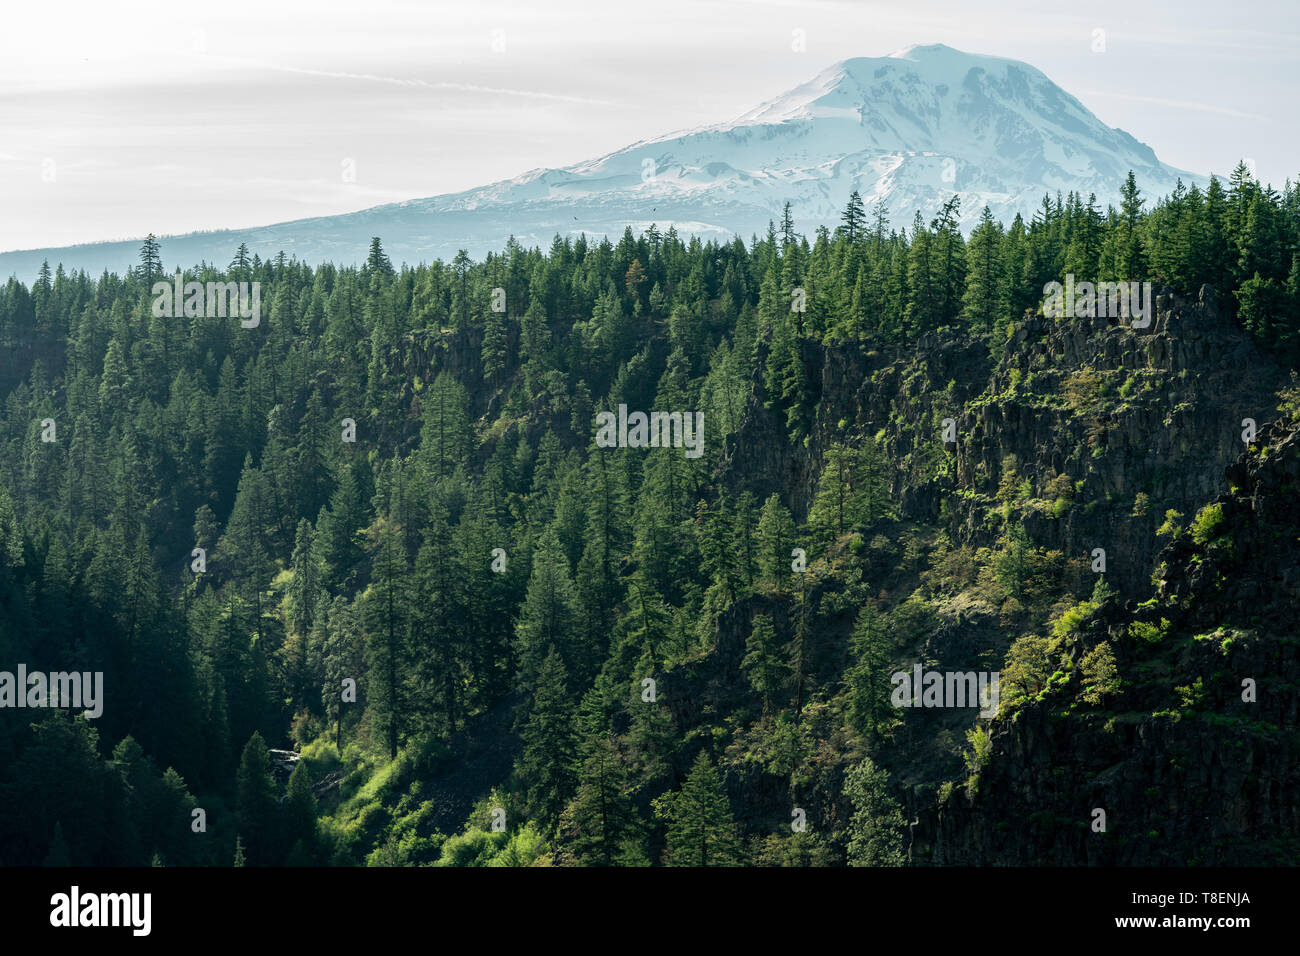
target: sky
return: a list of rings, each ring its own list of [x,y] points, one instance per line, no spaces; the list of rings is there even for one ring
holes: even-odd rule
[[[1105,2],[913,0],[892,3],[774,0],[453,0],[310,0],[105,3],[101,0],[47,0],[5,7],[0,35],[0,251],[268,224],[469,189],[537,168],[569,165],[672,130],[730,120],[847,57],[884,55],[913,44],[944,43],[964,51],[1021,59],[1037,67],[1101,118],[1151,146],[1163,163],[1202,174],[1224,173],[1245,157],[1262,180],[1278,185],[1300,173],[1300,127],[1293,121],[1300,92],[1300,7],[1298,0]]]

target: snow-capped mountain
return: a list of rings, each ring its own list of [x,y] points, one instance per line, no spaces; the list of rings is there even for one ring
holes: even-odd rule
[[[762,234],[790,201],[797,230],[810,235],[818,225],[834,226],[855,188],[867,204],[886,203],[893,226],[909,226],[918,208],[927,222],[954,192],[960,196],[963,228],[971,227],[986,204],[999,220],[1031,215],[1046,193],[1095,193],[1101,208],[1118,203],[1118,188],[1130,168],[1148,198],[1168,194],[1177,182],[1206,184],[1205,178],[1161,164],[1150,147],[1103,122],[1036,68],[1015,60],[965,53],[943,45],[912,46],[886,57],[847,59],[733,121],[642,141],[601,157],[560,169],[539,169],[474,190],[376,207],[355,213],[289,222],[253,229],[200,233],[163,239],[163,255],[169,266],[204,261],[225,265],[240,242],[265,257],[283,251],[306,261],[356,262],[364,258],[370,237],[379,235],[394,262],[448,260],[462,247],[476,257],[501,248],[510,234],[525,245],[548,247],[555,234],[619,237],[627,226],[638,232],[651,225],[720,240]],[[106,267],[118,271],[137,261],[138,240],[0,254],[0,275],[32,276],[44,258],[96,274]]]

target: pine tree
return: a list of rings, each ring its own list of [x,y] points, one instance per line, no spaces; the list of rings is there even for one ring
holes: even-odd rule
[[[252,265],[247,244],[241,243],[237,249],[234,257],[228,268],[233,277],[241,279],[246,279],[251,270]]]
[[[380,237],[372,237],[363,274],[368,276],[377,275],[391,278],[394,274],[393,266],[389,258],[382,249]]]
[[[742,665],[754,690],[763,697],[763,714],[768,714],[789,677],[789,667],[780,655],[781,647],[771,618],[766,615],[759,615],[754,618],[752,630],[746,642],[746,655],[742,661]]]
[[[533,557],[532,571],[516,628],[517,684],[520,690],[530,694],[534,691],[544,657],[554,646],[566,662],[566,668],[576,662],[575,638],[579,630],[579,614],[576,590],[568,572],[567,562],[553,533],[547,531]]]
[[[780,231],[782,239],[782,249],[795,244],[795,234],[790,201],[785,201],[783,208],[782,217],[780,227]]]
[[[876,767],[870,758],[865,758],[848,774],[845,784],[845,792],[854,808],[849,827],[848,858],[851,866],[902,866],[905,862],[903,840],[906,821],[898,804],[888,793],[888,773]]]
[[[316,544],[320,550],[320,560],[324,577],[323,582],[332,591],[346,585],[351,575],[364,556],[364,551],[359,536],[360,530],[368,524],[369,518],[365,494],[354,469],[350,467],[343,469],[338,488],[331,497],[328,508],[323,508],[316,520]]]
[[[934,233],[934,261],[937,268],[938,300],[936,313],[943,324],[952,321],[957,315],[962,300],[966,269],[966,255],[965,246],[960,230],[960,198],[955,193],[943,206],[931,226]]]
[[[613,865],[619,854],[619,847],[634,830],[635,820],[631,804],[628,774],[619,754],[613,736],[602,731],[592,735],[584,745],[584,753],[575,796],[564,812],[561,828],[566,834],[566,842],[578,863],[608,866]]]
[[[909,339],[913,339],[937,327],[940,322],[940,277],[936,275],[935,261],[932,235],[925,227],[918,210],[915,218],[907,268],[907,282],[910,292],[904,313],[906,334]]]
[[[799,342],[793,323],[785,316],[775,321],[766,364],[765,385],[768,407],[779,406],[786,410],[786,425],[792,442],[801,442],[809,427],[810,403],[810,389]]]
[[[140,274],[146,287],[151,289],[155,281],[162,276],[162,265],[160,251],[160,246],[154,234],[150,233],[143,242],[140,251]],[[173,304],[173,315],[178,311],[177,304]],[[48,271],[48,263],[45,267]]]
[[[421,432],[421,454],[433,478],[444,478],[451,474],[457,465],[465,463],[473,441],[473,436],[469,418],[467,393],[463,386],[445,371],[436,377],[423,403],[423,422]]]
[[[890,646],[889,633],[878,613],[869,605],[864,605],[859,614],[850,642],[851,663],[845,674],[845,682],[848,693],[848,713],[850,725],[874,742],[894,725],[894,710],[890,701]]]
[[[552,644],[538,672],[529,715],[522,732],[523,748],[519,761],[518,773],[525,786],[526,800],[532,811],[553,830],[559,816],[576,784],[576,743],[574,735],[574,706],[562,657]]]
[[[506,367],[508,356],[508,323],[505,313],[492,311],[487,316],[480,356],[483,366],[484,378],[489,387],[497,386]]]
[[[296,633],[304,636],[309,633],[313,625],[318,606],[323,597],[320,580],[321,576],[311,523],[304,518],[299,521],[295,536],[295,544],[291,564],[293,578],[286,595],[289,627]]]
[[[759,542],[758,565],[761,577],[766,586],[773,589],[780,588],[789,577],[791,565],[791,552],[794,542],[794,525],[788,510],[782,505],[778,495],[774,493],[766,501],[761,512],[758,525],[758,538]]]
[[[279,862],[273,858],[277,806],[274,781],[271,775],[268,749],[260,733],[254,732],[243,749],[236,779],[236,817],[239,835],[246,841],[242,849],[252,865],[272,865]]]
[[[706,753],[700,751],[680,791],[655,800],[655,813],[667,821],[667,846],[664,861],[671,866],[733,866],[742,864],[741,848],[730,806],[718,772]]]
[[[468,663],[463,647],[464,631],[473,625],[464,615],[457,599],[462,582],[456,566],[451,532],[446,523],[446,509],[438,502],[431,510],[425,533],[425,542],[417,554],[413,586],[420,599],[411,604],[412,643],[420,685],[428,689],[427,700],[441,700],[441,715],[446,721],[446,728],[454,733],[457,727],[466,677],[464,669]],[[481,576],[481,567],[473,570]]]
[[[845,209],[841,216],[841,230],[846,240],[851,244],[858,242],[862,237],[866,219],[864,205],[859,192],[855,189],[850,195]]]
[[[337,597],[329,611],[321,653],[321,669],[323,673],[322,702],[326,718],[334,727],[336,752],[342,756],[342,728],[344,715],[343,680],[348,679],[358,682],[364,665],[358,660],[364,643],[355,608],[349,605],[345,598]]]
[[[246,457],[230,518],[217,547],[217,554],[222,566],[235,583],[241,597],[253,611],[255,626],[261,627],[263,591],[276,571],[269,533],[275,512],[272,491],[261,470],[253,467],[251,454]]]
[[[733,543],[736,560],[736,572],[746,591],[750,591],[754,588],[758,571],[759,545],[757,534],[758,512],[753,494],[746,490],[737,497],[730,530],[730,539]]]
[[[972,233],[967,249],[968,277],[962,303],[964,316],[971,324],[985,334],[991,333],[999,317],[1006,286],[1003,258],[1004,234],[1001,225],[994,220],[988,206],[984,206],[979,224]]]
[[[1133,171],[1129,170],[1124,184],[1121,188],[1121,211],[1119,256],[1117,265],[1122,281],[1137,281],[1145,272],[1145,257],[1141,246],[1140,227],[1141,209],[1145,202],[1137,185]]]
[[[372,576],[373,582],[365,597],[365,622],[368,633],[367,653],[367,690],[370,709],[383,729],[390,758],[395,760],[408,718],[409,696],[407,685],[410,655],[406,640],[409,614],[408,571],[405,556],[400,549],[395,531],[387,528],[383,533]]]
[[[888,501],[883,459],[874,443],[869,438],[857,449],[835,444],[826,453],[825,463],[808,517],[809,528],[823,541],[829,541],[860,522],[871,523],[886,515],[890,509]]]
[[[285,839],[296,849],[300,866],[303,857],[310,861],[316,842],[316,802],[306,761],[298,760],[288,782],[284,808]]]
[[[697,503],[696,524],[701,530],[697,532],[702,562],[701,568],[712,582],[711,593],[717,596],[720,601],[719,607],[729,606],[736,601],[740,587],[740,577],[732,536],[733,524],[729,505],[724,492],[719,498],[717,511],[710,511],[703,501]]]

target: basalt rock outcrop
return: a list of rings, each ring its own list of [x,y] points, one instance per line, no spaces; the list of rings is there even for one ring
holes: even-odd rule
[[[1300,582],[1300,429],[1277,424],[1262,431],[1253,447],[1226,470],[1230,491],[1216,498],[1193,526],[1160,553],[1154,597],[1145,602],[1106,603],[1087,620],[1059,663],[1063,677],[1048,690],[991,723],[991,755],[971,780],[922,814],[916,832],[913,861],[941,865],[1293,865],[1300,854],[1300,650],[1294,627]],[[1082,693],[1081,657],[1103,640],[1113,649],[1120,684],[1118,691],[1090,704]]]
[[[1277,417],[1277,390],[1286,382],[1282,372],[1219,307],[1208,285],[1191,299],[1159,291],[1149,328],[1131,329],[1127,319],[1028,317],[1015,325],[998,357],[977,340],[931,332],[908,350],[869,350],[857,345],[805,346],[805,373],[815,398],[814,419],[806,446],[785,440],[782,417],[757,379],[742,427],[728,439],[727,476],[731,484],[764,495],[778,491],[799,520],[806,516],[826,452],[833,444],[875,437],[892,471],[891,493],[903,517],[943,524],[955,542],[989,546],[1007,524],[1022,524],[1034,544],[1086,563],[1096,547],[1105,549],[1110,583],[1127,596],[1145,589],[1160,545],[1156,533],[1169,509],[1188,514],[1225,489],[1224,470],[1241,452],[1244,418],[1260,427]],[[989,520],[1010,469],[1018,489],[1003,520]],[[943,441],[945,419],[955,428],[956,441]]]

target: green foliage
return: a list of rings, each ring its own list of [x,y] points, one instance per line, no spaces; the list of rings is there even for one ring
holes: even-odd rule
[[[780,694],[789,676],[789,668],[780,653],[781,645],[770,617],[760,614],[755,618],[751,633],[746,643],[746,655],[742,661],[742,665],[754,690],[762,696],[765,714],[770,711],[774,702]]]
[[[1300,358],[1296,185],[1278,194],[1242,171],[1154,202],[1128,177],[1113,215],[1079,195],[1048,199],[1032,219],[997,224],[986,211],[964,239],[955,196],[934,219],[897,223],[854,198],[836,229],[804,238],[789,218],[753,242],[703,242],[652,229],[613,240],[557,239],[544,251],[510,241],[498,255],[394,267],[376,237],[360,267],[261,258],[242,247],[229,264],[185,269],[186,281],[259,281],[269,320],[249,331],[233,317],[149,316],[150,281],[172,269],[165,240],[147,239],[137,269],[94,277],[46,267],[30,288],[13,278],[0,289],[0,653],[52,671],[104,664],[113,702],[94,722],[57,712],[0,725],[0,862],[142,865],[415,865],[424,863],[640,865],[662,859],[809,864],[828,860],[852,837],[856,861],[899,862],[887,788],[875,771],[858,771],[857,801],[885,814],[770,840],[765,821],[791,786],[805,799],[834,792],[848,759],[893,747],[897,713],[881,700],[892,657],[993,606],[1011,646],[1002,675],[1003,702],[1016,706],[1063,684],[1089,608],[1106,602],[1104,582],[1081,604],[1065,558],[1034,544],[1043,520],[1095,522],[1108,505],[1070,476],[1009,456],[1000,470],[941,448],[935,422],[1051,391],[1052,403],[1077,416],[1097,458],[1115,393],[1136,409],[1167,370],[1046,369],[1011,345],[1052,277],[1153,277],[1186,297],[1212,284],[1221,307],[1284,367]],[[705,454],[693,460],[676,448],[595,448],[593,416],[616,407],[704,411]],[[509,804],[509,833],[472,828],[450,837],[439,778]],[[1081,659],[1082,701],[1097,707],[1119,689],[1110,647],[1101,643]],[[1210,505],[1190,522],[1193,542],[1219,551],[1231,544],[1224,507]],[[283,802],[264,742],[302,747]],[[857,384],[837,378],[856,368],[895,403],[848,412]],[[716,767],[679,775],[701,749],[737,772],[734,812]],[[934,367],[912,347],[935,331],[958,361]],[[941,733],[916,773],[956,760],[960,745]],[[1171,630],[1162,619],[1129,625],[1138,652]],[[1158,535],[1177,538],[1184,516],[1169,507]],[[191,833],[188,812],[207,808],[211,834]],[[1139,491],[1129,514],[1141,520],[1157,505]],[[643,702],[639,680],[654,675],[662,697]],[[1278,395],[1284,417],[1297,407],[1295,384]],[[808,571],[791,571],[793,548],[808,552]],[[40,441],[43,419],[57,421],[58,441]],[[494,288],[506,289],[507,313],[490,308]],[[1179,693],[1189,709],[1200,699],[1194,680]],[[752,693],[731,694],[737,664]],[[496,740],[485,758],[470,742]]]
[[[1168,537],[1175,538],[1183,532],[1181,522],[1183,514],[1174,509],[1169,509],[1165,512],[1164,521],[1156,533],[1158,537]]]
[[[654,807],[655,815],[666,822],[667,828],[667,846],[664,861],[671,866],[731,866],[741,864],[740,847],[730,806],[716,768],[705,753],[701,751],[680,790],[655,799]]]
[[[547,843],[542,834],[529,822],[512,834],[502,849],[485,864],[493,867],[520,867],[534,865],[547,850]]]
[[[1193,541],[1199,545],[1204,545],[1222,536],[1225,532],[1223,506],[1217,503],[1206,506],[1198,512],[1192,523],[1190,530]]]
[[[450,837],[443,843],[440,856],[435,865],[454,867],[480,867],[493,865],[493,861],[503,851],[510,841],[510,834],[503,832],[490,832],[480,829],[471,829],[463,833]]]
[[[1186,685],[1176,686],[1175,691],[1179,698],[1182,709],[1189,710],[1197,708],[1203,701],[1205,693],[1202,677],[1198,676],[1194,681]]]
[[[888,792],[889,776],[887,772],[879,768],[867,757],[847,775],[844,790],[854,810],[849,826],[848,859],[851,866],[902,866],[906,862],[903,845],[906,822],[899,804]]]
[[[632,805],[630,774],[623,756],[618,750],[613,736],[605,731],[598,719],[583,744],[583,758],[576,795],[562,815],[560,829],[565,849],[577,863],[609,866],[625,857],[640,845],[640,821]]]
[[[774,494],[766,500],[760,515],[757,534],[759,543],[758,566],[761,578],[769,588],[781,588],[791,575],[791,551],[794,540],[794,525],[787,509],[781,503],[778,495]]]
[[[552,644],[538,674],[531,710],[523,731],[524,748],[519,761],[518,773],[525,786],[528,806],[538,818],[553,826],[576,784],[575,766],[576,748],[573,718],[575,708],[569,691],[567,672],[556,648]]]
[[[236,781],[236,813],[238,832],[243,841],[243,852],[250,865],[269,865],[280,862],[275,856],[278,849],[274,832],[274,820],[277,810],[275,787],[271,776],[268,750],[259,733],[254,733],[243,750]]]
[[[848,697],[848,717],[851,727],[873,740],[889,733],[899,720],[890,700],[890,637],[885,621],[870,605],[864,605],[859,614],[851,639],[850,650],[852,662],[844,675]]]
[[[1133,621],[1128,626],[1128,637],[1147,643],[1157,643],[1163,640],[1167,633],[1171,622],[1162,618],[1158,624],[1142,621]]]
[[[1034,698],[1046,688],[1053,670],[1053,661],[1060,644],[1060,637],[1045,638],[1034,635],[1025,635],[1018,638],[1012,643],[1000,672],[1000,703],[1002,712],[1008,713],[1024,700]]]
[[[824,542],[844,533],[846,529],[861,524],[869,526],[891,512],[885,475],[885,464],[881,453],[872,440],[866,439],[857,450],[836,444],[828,451],[808,520],[809,528]]]
[[[988,762],[992,752],[992,740],[983,726],[977,726],[966,731],[966,738],[971,750],[964,753],[963,757],[967,769],[972,777],[976,777]]]
[[[1116,693],[1120,688],[1117,666],[1112,650],[1108,642],[1101,642],[1092,648],[1080,661],[1080,671],[1082,675],[1082,700],[1094,706],[1099,706],[1105,696]]]
[[[1090,614],[1097,609],[1098,603],[1091,601],[1081,602],[1066,610],[1053,624],[1052,633],[1054,638],[1061,638],[1080,632],[1083,623]]]

